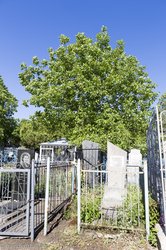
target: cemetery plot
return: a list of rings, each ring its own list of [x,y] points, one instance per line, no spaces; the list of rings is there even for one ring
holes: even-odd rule
[[[144,167],[142,161],[142,156],[139,150],[135,149],[131,150],[127,161],[127,152],[109,142],[107,143],[107,158],[106,169],[104,164],[97,161],[98,156],[94,150],[94,156],[92,149],[89,149],[91,154],[85,153],[86,159],[88,154],[88,162],[96,161],[97,165],[89,165],[87,169],[87,161],[83,158],[81,162],[80,177],[81,182],[80,185],[80,191],[78,185],[78,194],[81,193],[80,198],[78,195],[78,204],[80,204],[80,219],[80,226],[104,227],[117,228],[132,230],[140,230],[145,232],[146,228],[145,217],[144,174]],[[79,179],[79,172],[78,177]]]

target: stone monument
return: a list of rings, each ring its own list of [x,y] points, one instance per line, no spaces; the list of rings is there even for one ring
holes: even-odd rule
[[[84,167],[87,169],[95,169],[95,167],[98,163],[98,158],[99,144],[91,141],[85,140],[82,143],[83,157],[84,163]]]
[[[127,175],[128,183],[133,184],[135,184],[139,186],[139,168],[142,164],[142,153],[141,155],[140,150],[136,149],[131,149],[131,150],[129,154],[129,158],[127,171]]]
[[[116,146],[108,141],[107,144],[107,160],[106,169],[108,172],[108,183],[105,184],[104,191],[104,196],[102,202],[102,208],[106,210],[113,210],[122,205],[126,192],[125,188],[126,178],[126,170],[127,152]]]

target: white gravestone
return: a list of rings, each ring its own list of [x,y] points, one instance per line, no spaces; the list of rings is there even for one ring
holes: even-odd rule
[[[141,155],[140,150],[136,149],[131,149],[130,153],[129,154],[129,164],[127,174],[128,183],[133,184],[139,185],[139,168],[142,164],[142,153]]]
[[[108,172],[108,184],[105,185],[104,190],[104,195],[102,203],[102,208],[105,209],[113,209],[117,207],[122,205],[125,196],[126,190],[125,191],[126,175],[126,170],[127,152],[109,142],[107,142],[107,162],[106,169]]]

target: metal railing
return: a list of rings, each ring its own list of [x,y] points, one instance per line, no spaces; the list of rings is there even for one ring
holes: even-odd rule
[[[102,170],[100,167],[94,170],[86,169],[85,170],[79,159],[77,167],[78,171],[77,175],[78,185],[78,233],[81,227],[92,227],[99,228],[101,227],[122,229],[143,231],[146,232],[147,236],[149,235],[149,211],[148,194],[147,171],[147,167],[146,162],[141,166],[132,166],[126,165],[126,171],[121,174],[125,180],[125,184],[122,188],[121,184],[121,180],[116,179],[116,185],[111,185],[112,181],[109,180],[114,176],[120,174],[118,168],[116,173],[112,171]]]
[[[29,236],[29,210],[30,188],[30,169],[4,169],[0,168],[0,235],[17,236]]]
[[[68,163],[54,163],[50,162],[49,156],[46,164],[32,163],[32,173],[31,177],[33,182],[31,185],[31,239],[33,240],[38,229],[44,226],[44,235],[46,235],[48,231],[49,226],[49,222],[51,221],[70,199],[74,191],[74,181],[75,175],[74,177],[75,170],[74,172],[75,165]]]
[[[153,113],[149,126],[147,134],[147,141],[148,153],[147,157],[148,163],[148,175],[149,185],[150,193],[151,191],[153,197],[157,202],[159,206],[160,216],[160,223],[165,233],[166,233],[166,153],[166,149],[165,145],[166,137],[166,115],[165,117],[166,111],[160,111],[157,106],[156,109]]]
[[[33,241],[38,232],[44,227],[44,235],[46,235],[49,228],[49,224],[54,218],[63,208],[70,199],[74,192],[75,174],[75,165],[70,163],[50,163],[50,157],[45,164],[36,163],[32,160],[32,166],[26,169],[14,167],[16,168],[0,168],[0,235],[15,236],[22,236],[31,237],[32,242]]]

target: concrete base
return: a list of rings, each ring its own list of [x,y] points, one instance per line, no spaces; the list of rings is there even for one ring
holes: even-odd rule
[[[160,225],[158,224],[156,224],[156,227],[155,227],[157,231],[158,245],[158,249],[161,250],[166,250],[166,236],[163,231]]]

